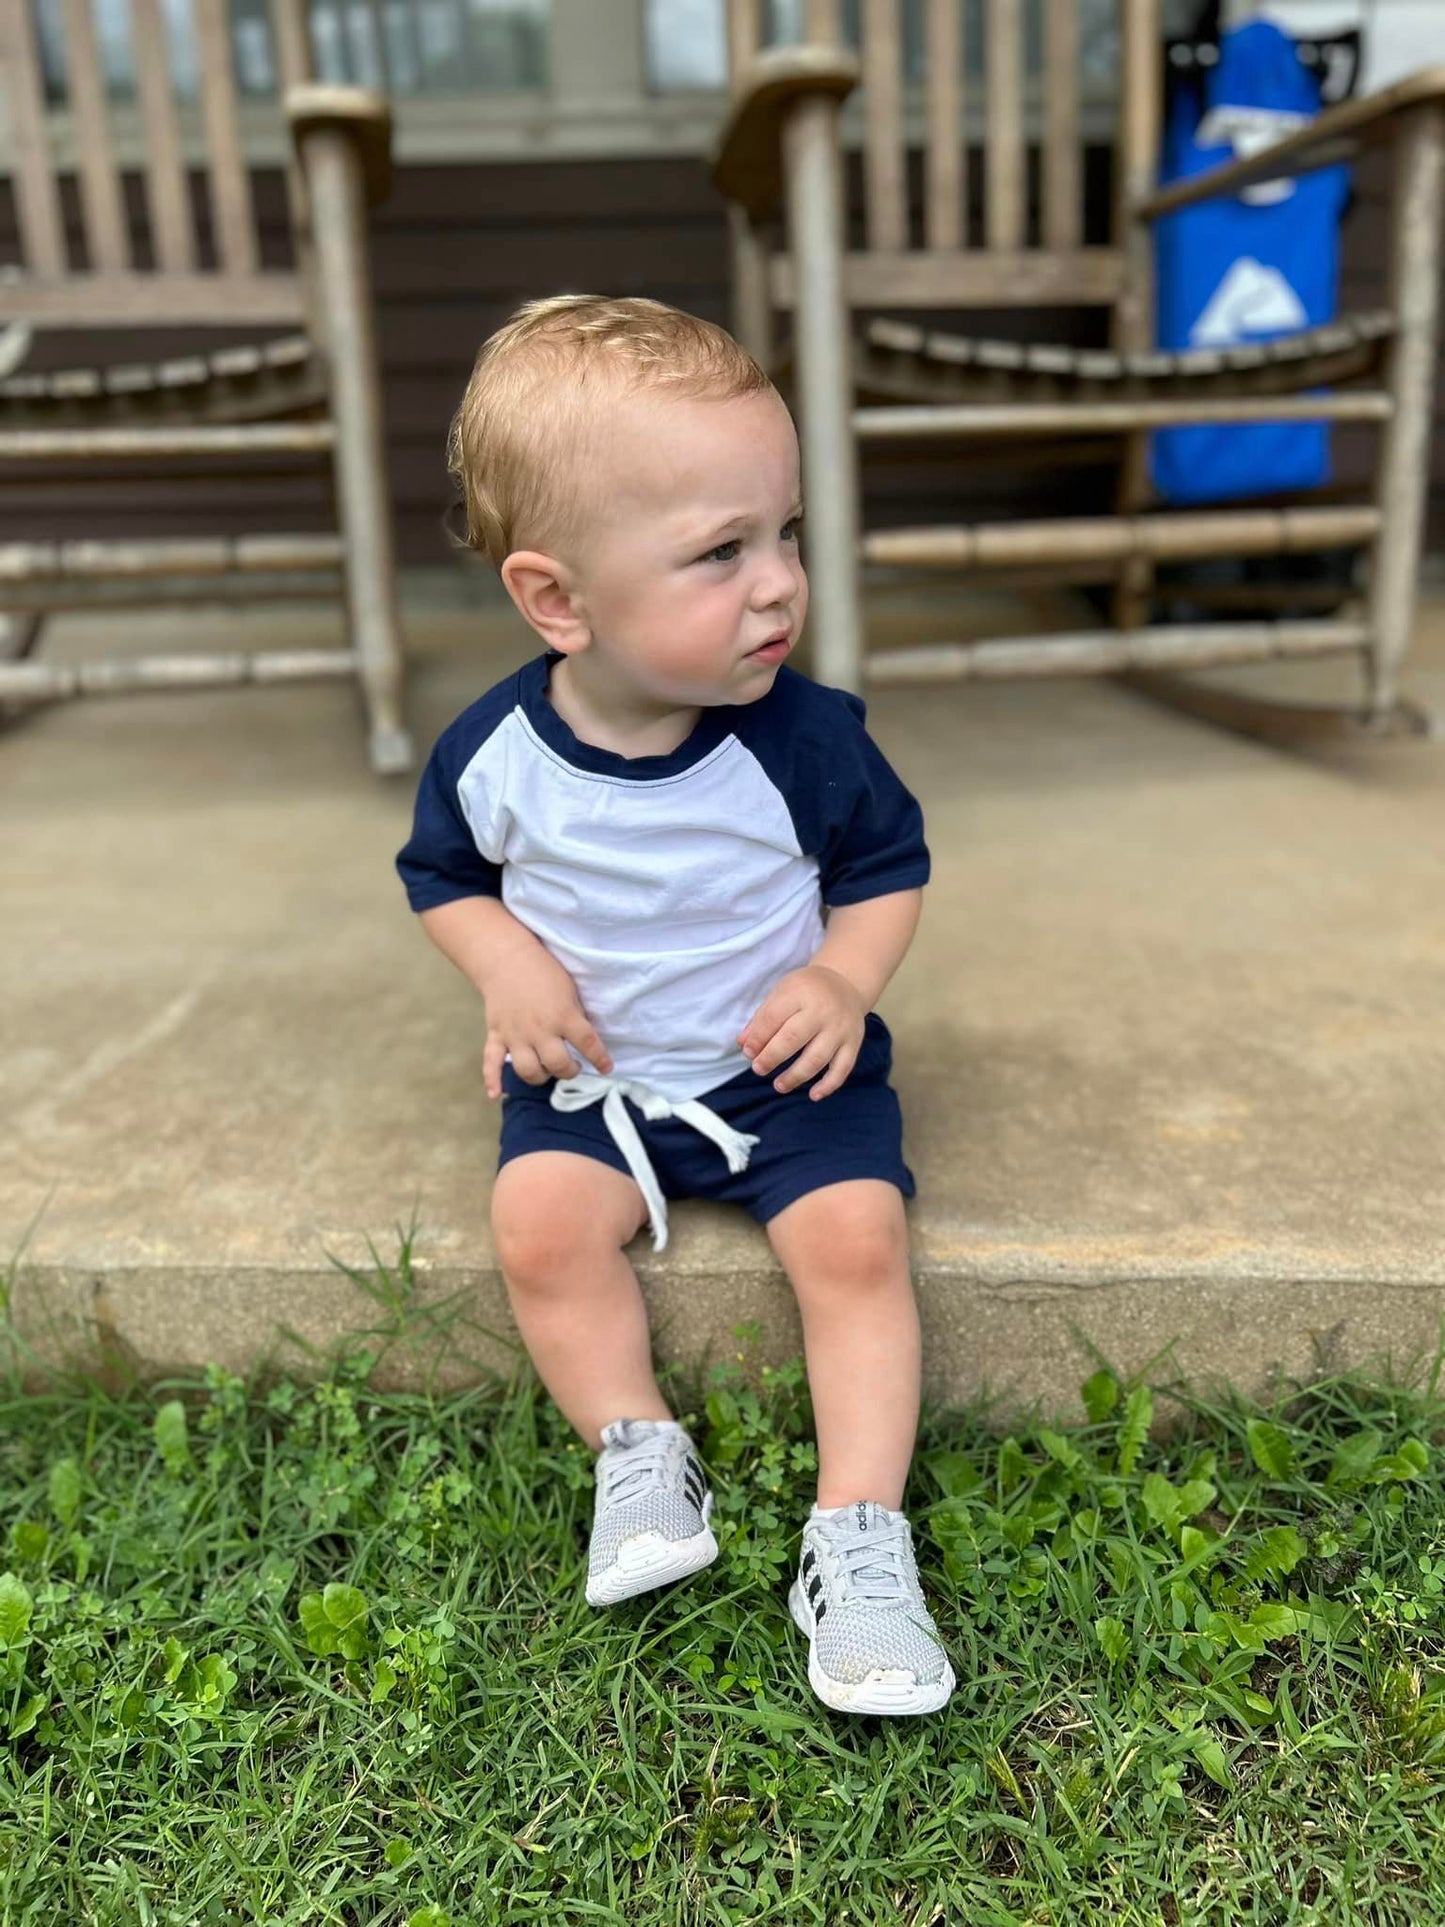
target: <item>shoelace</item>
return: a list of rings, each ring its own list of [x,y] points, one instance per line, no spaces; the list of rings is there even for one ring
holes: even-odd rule
[[[908,1558],[908,1543],[901,1532],[885,1535],[875,1529],[867,1531],[854,1530],[829,1534],[829,1543],[839,1562],[844,1597],[877,1604],[917,1603]]]
[[[610,1504],[635,1498],[654,1486],[667,1487],[668,1460],[675,1450],[671,1434],[650,1434],[624,1448],[615,1463],[602,1463],[606,1501]]]
[[[697,1099],[674,1104],[643,1082],[585,1071],[555,1084],[549,1102],[560,1111],[575,1111],[602,1100],[604,1122],[627,1163],[647,1202],[655,1251],[664,1249],[668,1240],[667,1208],[657,1177],[623,1099],[630,1099],[649,1121],[675,1117],[688,1123],[718,1146],[734,1174],[746,1168],[752,1147],[760,1141],[756,1136],[735,1131],[723,1119]]]

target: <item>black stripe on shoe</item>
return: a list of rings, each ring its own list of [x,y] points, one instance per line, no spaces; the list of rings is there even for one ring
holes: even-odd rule
[[[816,1559],[813,1549],[810,1547],[804,1550],[800,1564],[800,1570],[805,1580],[810,1577],[816,1567]]]
[[[820,1576],[815,1574],[806,1587],[807,1594],[811,1603],[816,1607],[817,1601],[823,1590],[823,1584]]]

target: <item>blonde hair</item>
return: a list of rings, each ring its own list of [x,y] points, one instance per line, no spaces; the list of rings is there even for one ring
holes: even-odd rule
[[[526,303],[483,344],[448,437],[448,469],[462,493],[466,517],[466,546],[485,554],[496,568],[527,538],[550,537],[572,526],[584,504],[590,433],[604,398],[655,390],[688,399],[733,399],[769,390],[773,384],[755,359],[718,325],[650,299],[562,295]]]

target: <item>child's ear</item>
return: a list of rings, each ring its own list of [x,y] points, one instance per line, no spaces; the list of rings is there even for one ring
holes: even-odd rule
[[[521,615],[548,646],[569,654],[581,651],[591,641],[591,631],[576,605],[565,565],[539,551],[516,551],[506,557],[500,571],[502,582]]]

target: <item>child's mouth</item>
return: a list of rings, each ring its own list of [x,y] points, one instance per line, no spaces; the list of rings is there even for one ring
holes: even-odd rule
[[[772,638],[749,653],[751,659],[769,662],[781,660],[790,650],[791,642],[789,633],[785,632]]]

